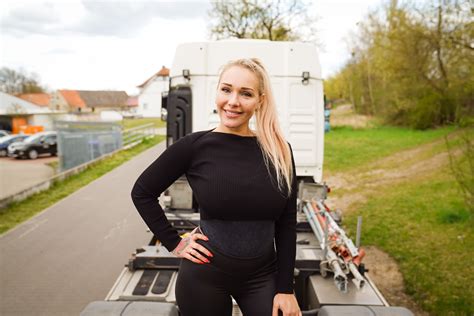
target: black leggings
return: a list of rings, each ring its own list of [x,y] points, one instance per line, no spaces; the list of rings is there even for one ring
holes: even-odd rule
[[[214,257],[209,258],[210,263],[198,264],[186,259],[182,259],[176,284],[176,298],[181,316],[232,316],[232,296],[239,306],[244,316],[271,316],[274,295],[276,294],[276,254],[272,246],[265,254],[255,258],[241,258],[225,255],[210,246],[208,242],[201,240],[196,241],[210,250]]]

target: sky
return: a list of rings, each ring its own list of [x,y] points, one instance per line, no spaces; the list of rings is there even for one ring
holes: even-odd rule
[[[37,74],[40,82],[49,89],[104,90],[125,90],[130,95],[138,93],[137,86],[165,66],[170,67],[176,47],[179,43],[186,42],[205,41],[209,39],[208,11],[211,7],[209,0],[181,0],[177,1],[151,0],[2,0],[0,4],[0,66]],[[381,6],[382,0],[312,0],[309,14],[318,17],[316,27],[320,44],[320,60],[324,79],[341,68],[350,56],[346,39],[350,31],[356,30],[356,23],[364,18],[370,10]]]

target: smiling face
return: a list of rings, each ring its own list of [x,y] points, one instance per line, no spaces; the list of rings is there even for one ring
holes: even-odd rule
[[[249,121],[260,104],[262,97],[259,92],[259,84],[257,76],[249,70],[240,66],[233,66],[223,72],[220,80],[216,97],[216,103],[217,109],[220,119],[220,124],[216,130],[223,132],[245,135],[251,134],[249,127]]]

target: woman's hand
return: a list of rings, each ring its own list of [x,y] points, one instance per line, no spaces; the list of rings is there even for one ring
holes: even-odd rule
[[[283,316],[302,316],[298,303],[294,294],[279,293],[274,296],[273,305],[273,309],[272,316],[278,316],[278,312],[279,308],[283,313]]]
[[[202,255],[203,253],[209,257],[213,257],[212,253],[204,247],[196,242],[197,239],[201,239],[207,241],[209,240],[204,234],[197,233],[198,227],[196,227],[190,234],[183,238],[178,245],[172,252],[175,256],[187,259],[193,262],[200,264],[208,263],[210,262],[207,258]]]

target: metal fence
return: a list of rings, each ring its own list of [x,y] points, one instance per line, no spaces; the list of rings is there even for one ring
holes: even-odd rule
[[[132,145],[139,142],[144,138],[152,136],[157,134],[156,128],[155,128],[153,123],[149,123],[140,126],[124,130],[122,133],[123,139],[123,146],[125,146]]]
[[[60,170],[64,171],[97,158],[103,155],[114,151],[123,147],[123,143],[121,126],[117,123],[101,122],[83,122],[55,121],[55,128],[58,132],[58,151]]]

